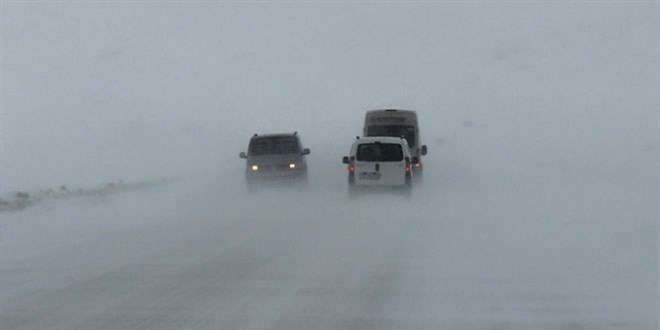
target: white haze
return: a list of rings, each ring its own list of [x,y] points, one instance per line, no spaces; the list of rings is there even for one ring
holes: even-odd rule
[[[46,247],[63,253],[51,263],[66,265],[79,244],[99,242],[87,257],[93,266],[74,260],[73,275],[63,265],[39,283],[67,284],[67,276],[86,276],[119,263],[128,250],[133,261],[168,245],[153,235],[143,244],[124,234],[123,245],[101,236],[134,230],[140,233],[154,229],[163,236],[209,238],[204,229],[235,228],[221,236],[231,242],[231,235],[264,240],[262,247],[285,249],[281,243],[291,239],[301,260],[311,261],[307,275],[326,272],[337,281],[364,270],[357,265],[383,256],[368,245],[387,247],[387,239],[406,247],[384,253],[408,257],[398,298],[380,307],[392,318],[385,328],[483,328],[486,320],[521,328],[654,329],[658,326],[659,109],[659,21],[657,2],[423,2],[353,3],[79,2],[1,3],[1,88],[0,195],[63,186],[86,187],[117,180],[129,182],[162,178],[178,179],[173,184],[106,197],[99,203],[85,199],[49,202],[20,212],[2,214],[3,324],[21,325],[9,300],[31,292],[25,287],[10,287],[22,278],[10,272],[15,265],[37,259]],[[422,142],[428,146],[424,179],[409,202],[389,193],[366,196],[359,202],[347,200],[345,167],[340,162],[356,135],[360,135],[365,109],[401,108],[419,111]],[[253,133],[298,131],[309,149],[310,185],[303,193],[284,186],[246,195],[242,180],[244,161],[238,158]],[[329,328],[351,328],[331,321],[329,315],[342,314],[342,296],[320,295],[331,301],[312,312]],[[308,300],[287,301],[291,317],[275,328],[311,328],[295,323]],[[263,328],[279,310],[269,310],[236,328]],[[254,241],[243,254],[248,261],[267,256]],[[329,259],[330,272],[319,261],[333,253],[352,253],[347,260]],[[216,329],[235,313],[225,312],[213,321]],[[435,285],[434,278],[454,284],[456,289]],[[395,222],[400,218],[423,224],[411,227]],[[303,274],[297,285],[304,287],[312,281]],[[107,250],[116,252],[106,259],[94,258]],[[278,291],[262,300],[290,296]],[[544,310],[537,319],[529,316],[529,310]],[[383,324],[366,324],[355,328],[383,328]],[[83,328],[83,321],[63,325]]]

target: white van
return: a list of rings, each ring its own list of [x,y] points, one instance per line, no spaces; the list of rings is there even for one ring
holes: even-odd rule
[[[421,144],[420,134],[416,112],[411,110],[391,109],[385,109],[381,110],[371,110],[366,112],[363,131],[363,136],[367,137],[372,136],[385,136],[402,137],[407,140],[411,155],[415,160],[413,169],[416,174],[421,174],[422,168],[422,156],[427,154],[427,146]]]
[[[348,156],[343,157],[343,163],[348,165],[348,177],[349,187],[354,188],[361,186],[386,186],[410,188],[412,183],[412,158],[408,147],[408,143],[404,138],[386,137],[371,137],[357,138],[352,145]]]

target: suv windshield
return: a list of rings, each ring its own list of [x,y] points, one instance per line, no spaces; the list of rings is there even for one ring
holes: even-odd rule
[[[399,137],[403,136],[407,141],[410,148],[412,148],[415,144],[415,131],[414,126],[404,125],[376,125],[372,126],[369,126],[367,130],[367,136],[388,136]]]
[[[373,143],[368,144],[361,144],[358,146],[357,153],[356,157],[358,161],[379,161],[383,162],[392,161],[401,161],[403,158],[403,154],[402,145],[398,144],[391,144]]]
[[[293,137],[259,137],[251,139],[248,150],[248,155],[285,154],[289,154],[300,153],[300,150],[297,138]]]

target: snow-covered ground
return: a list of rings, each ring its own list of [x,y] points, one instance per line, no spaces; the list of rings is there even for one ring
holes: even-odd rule
[[[104,182],[138,182],[160,178],[174,178],[164,184],[117,193],[44,200],[22,210],[0,213],[0,328],[5,329],[523,329],[656,329],[660,326],[659,137],[659,10],[657,2],[297,3],[1,3],[1,40],[0,197],[54,187],[92,187]],[[425,175],[410,201],[387,193],[348,198],[342,157],[360,130],[365,109],[397,106],[419,111],[423,142],[429,146]],[[248,195],[242,181],[243,162],[238,155],[254,132],[298,131],[309,149],[310,183],[307,188],[273,187]]]
[[[109,195],[101,199],[84,197],[61,202],[43,203],[23,211],[3,215],[1,236],[2,278],[0,282],[2,329],[46,329],[50,328],[161,329],[199,328],[214,329],[393,329],[397,328],[438,329],[656,329],[658,312],[658,262],[657,188],[653,181],[637,182],[623,175],[608,182],[593,182],[590,178],[507,172],[495,177],[491,172],[465,166],[472,159],[461,151],[476,142],[465,139],[462,145],[445,145],[442,155],[429,156],[423,184],[416,187],[412,201],[387,193],[361,196],[357,201],[348,198],[341,165],[319,166],[318,161],[333,159],[318,155],[308,188],[270,188],[248,195],[244,189],[240,169],[190,177],[145,190]]]

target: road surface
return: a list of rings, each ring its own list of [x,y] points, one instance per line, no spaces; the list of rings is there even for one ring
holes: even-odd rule
[[[658,329],[657,230],[654,182],[628,180],[620,181],[514,173],[490,173],[487,166],[469,166],[448,153],[437,157],[435,166],[428,162],[423,184],[416,186],[412,201],[390,193],[376,193],[349,200],[340,163],[322,166],[317,162],[306,190],[295,187],[268,188],[251,195],[243,189],[240,167],[223,172],[185,177],[162,186],[101,197],[52,201],[18,212],[1,214],[0,326],[3,330],[52,329],[518,329]],[[327,172],[337,176],[333,179],[322,179]]]

